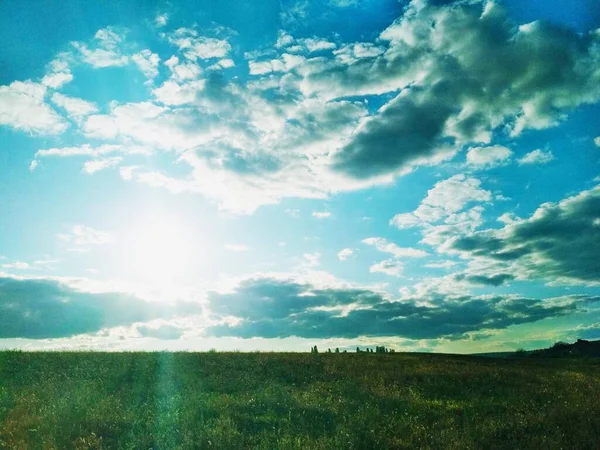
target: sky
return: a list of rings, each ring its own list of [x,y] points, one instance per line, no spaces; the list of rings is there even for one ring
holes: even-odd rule
[[[61,2],[4,0],[0,8],[0,347],[25,349],[309,351],[310,347],[350,349],[381,344],[400,351],[471,353],[540,348],[561,340],[600,339],[600,5],[594,0],[479,1],[475,0],[269,0],[257,5],[249,1],[145,1]]]

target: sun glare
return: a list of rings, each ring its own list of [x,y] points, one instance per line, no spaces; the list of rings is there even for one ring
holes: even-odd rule
[[[128,274],[138,279],[154,283],[167,284],[179,282],[189,273],[193,248],[191,236],[177,220],[159,218],[139,225],[130,230],[124,260]]]

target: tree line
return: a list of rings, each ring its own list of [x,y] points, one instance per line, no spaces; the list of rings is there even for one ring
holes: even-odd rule
[[[384,346],[376,346],[375,349],[366,347],[364,350],[359,347],[356,347],[356,353],[395,353],[395,350],[387,348]],[[311,347],[311,353],[314,354],[320,353],[316,344],[315,346]],[[326,353],[340,353],[340,349],[336,347],[334,351],[328,348]],[[347,350],[343,350],[342,353],[347,353]]]

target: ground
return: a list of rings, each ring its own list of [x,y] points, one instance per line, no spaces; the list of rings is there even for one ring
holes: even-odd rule
[[[54,353],[0,352],[0,448],[30,449],[107,448],[144,449],[210,448],[223,449],[260,448],[264,449],[441,448],[523,448],[598,448],[600,433],[600,359],[501,359],[454,355],[349,353],[331,354],[247,353]]]

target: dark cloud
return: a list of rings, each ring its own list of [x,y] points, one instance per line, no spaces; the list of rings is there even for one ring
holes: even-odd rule
[[[541,205],[530,218],[512,223],[499,230],[487,230],[476,232],[469,236],[456,238],[449,247],[471,258],[485,258],[511,264],[519,277],[538,278],[554,281],[565,281],[589,283],[600,283],[600,204],[600,186],[597,187],[561,201],[557,204],[549,203]]]
[[[208,333],[215,336],[236,336],[246,338],[256,337],[273,338],[296,336],[306,338],[353,338],[361,336],[397,336],[414,339],[430,339],[443,337],[458,338],[465,333],[485,329],[501,329],[513,325],[533,322],[546,318],[564,315],[575,311],[578,305],[600,300],[596,297],[577,296],[567,297],[559,301],[506,296],[477,297],[469,296],[428,298],[392,301],[375,292],[344,288],[321,290],[315,290],[309,285],[287,281],[265,278],[244,281],[233,293],[226,294],[210,293],[210,308],[214,313],[224,316],[230,315],[238,317],[242,320],[234,325],[220,325],[209,328]],[[352,308],[344,312],[343,306]]]
[[[499,286],[504,284],[516,278],[512,274],[503,273],[497,274],[488,276],[484,275],[475,275],[461,274],[454,277],[456,281],[466,281],[470,283],[478,285],[491,286]]]
[[[0,278],[0,338],[30,338],[34,339],[68,337],[79,334],[96,332],[104,328],[129,325],[154,319],[201,313],[200,305],[194,303],[182,302],[167,304],[148,302],[127,294],[117,293],[106,293],[98,294],[78,291],[52,280],[24,280],[8,278]]]
[[[383,301],[382,295],[368,290],[352,289],[345,290],[327,289],[316,289],[309,285],[285,280],[278,280],[266,278],[244,280],[235,292],[226,294],[214,292],[209,293],[210,308],[213,313],[220,315],[229,315],[243,317],[253,320],[258,320],[264,317],[277,318],[284,318],[291,315],[304,312],[307,308],[322,307],[338,307],[356,303],[362,305],[370,305],[379,303]]]
[[[502,128],[515,135],[528,128],[538,129],[554,125],[568,109],[587,103],[596,102],[600,95],[600,56],[597,51],[600,39],[596,33],[579,34],[552,24],[539,22],[518,26],[509,19],[503,7],[493,2],[482,3],[458,1],[451,5],[439,1],[424,7],[425,2],[413,2],[404,15],[382,33],[380,39],[390,44],[385,54],[348,61],[320,58],[310,60],[296,71],[303,76],[303,90],[332,97],[348,95],[370,95],[403,90],[402,94],[384,107],[353,135],[351,140],[335,155],[333,168],[356,178],[363,178],[397,171],[420,162],[424,158],[435,159],[442,140],[458,147],[469,142],[488,142],[493,131]]]
[[[445,123],[452,112],[456,112],[456,106],[452,101],[444,102],[442,98],[446,90],[445,83],[439,83],[426,93],[419,89],[413,89],[401,94],[389,103],[384,108],[375,118],[368,121],[345,147],[334,155],[333,168],[359,178],[364,178],[388,172],[396,168],[406,166],[419,159],[433,156],[439,148],[443,146],[442,136]]]

